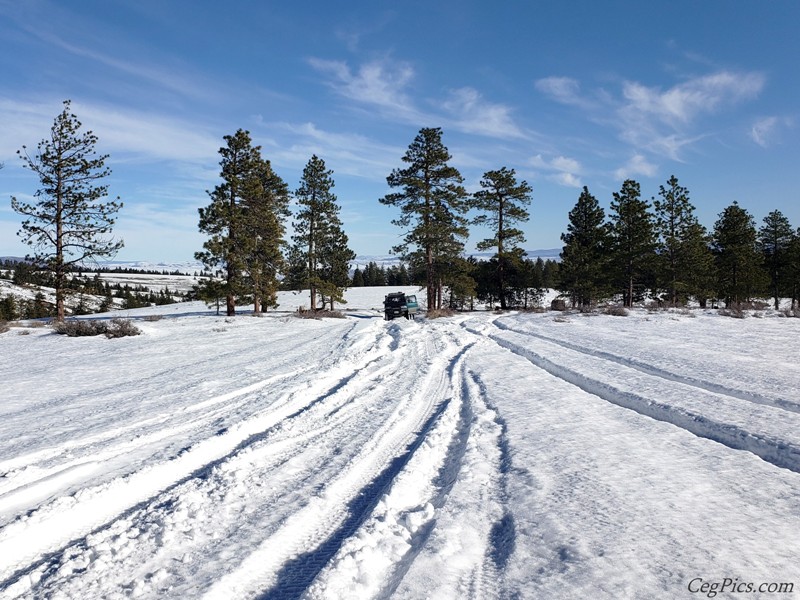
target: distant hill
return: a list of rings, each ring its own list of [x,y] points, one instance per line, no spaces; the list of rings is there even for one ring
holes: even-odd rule
[[[85,268],[90,269],[95,266],[105,269],[114,269],[118,267],[131,270],[179,272],[191,274],[205,270],[201,262],[193,261],[174,262],[170,261],[155,262],[151,261],[122,261],[112,260],[110,261],[98,261],[97,265],[87,264]],[[400,264],[401,258],[395,255],[358,255],[351,264],[351,268],[367,266],[370,262],[374,262],[380,266],[388,267]],[[541,258],[545,260],[560,260],[561,248],[552,248],[550,249],[534,249],[525,251],[526,256],[531,259]],[[489,260],[495,253],[490,251],[468,253],[468,256],[472,256],[479,260]],[[12,257],[0,257],[0,261],[20,262],[24,261],[25,257]]]
[[[380,266],[388,267],[399,264],[401,260],[397,255],[359,255],[351,264],[352,269],[357,266],[362,267],[373,261]],[[553,260],[560,261],[560,256],[561,248],[554,248],[550,249],[542,249],[526,250],[525,254],[527,258],[532,259],[542,258],[544,260]],[[477,252],[467,253],[468,256],[472,256],[479,260],[490,260],[496,253],[492,251],[486,252]]]

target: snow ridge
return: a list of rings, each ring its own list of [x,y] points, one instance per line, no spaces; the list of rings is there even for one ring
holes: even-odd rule
[[[507,335],[492,333],[487,336],[503,347],[527,359],[547,372],[605,400],[652,418],[670,423],[694,434],[723,444],[734,449],[747,451],[778,467],[800,472],[800,444],[793,442],[788,432],[800,426],[800,415],[773,407],[763,407],[762,413],[758,416],[735,403],[736,399],[726,399],[720,393],[705,392],[697,386],[675,381],[674,386],[686,386],[692,390],[679,393],[685,400],[681,401],[660,402],[654,394],[647,394],[648,390],[664,390],[665,377],[655,376],[662,383],[651,383],[643,388],[647,376],[634,379],[635,387],[626,387],[624,382],[629,380],[623,370],[631,367],[620,365],[616,371],[605,357],[593,356],[604,363],[602,368],[593,369],[591,377],[582,370],[593,357],[591,352],[577,351],[529,334],[516,334],[506,328]],[[533,339],[538,339],[538,345],[546,348],[553,360],[531,347]],[[598,374],[607,373],[608,380],[599,379]],[[580,359],[570,356],[570,352],[581,355]],[[561,353],[553,348],[562,348]]]

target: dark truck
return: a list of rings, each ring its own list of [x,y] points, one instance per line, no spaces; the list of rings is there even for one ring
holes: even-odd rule
[[[415,295],[407,295],[401,292],[391,293],[385,296],[384,305],[384,316],[385,320],[392,320],[395,318],[403,317],[413,319],[419,310],[419,307]]]

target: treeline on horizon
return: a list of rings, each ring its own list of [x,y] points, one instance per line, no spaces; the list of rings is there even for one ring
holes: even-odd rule
[[[349,267],[355,257],[342,223],[331,171],[316,154],[308,160],[297,189],[291,192],[244,129],[223,137],[225,145],[219,149],[220,183],[208,192],[209,204],[199,210],[199,230],[208,237],[194,257],[203,263],[205,275],[193,295],[212,303],[224,299],[227,315],[235,314],[237,305],[251,304],[255,313],[277,306],[278,289],[308,290],[311,312],[344,303],[343,292],[348,286],[416,283],[425,289],[428,310],[473,308],[475,300],[505,309],[535,305],[545,288],[557,288],[580,309],[618,298],[625,307],[649,298],[669,306],[720,299],[730,306],[770,294],[777,309],[780,297],[789,297],[796,307],[800,274],[800,235],[778,210],[769,213],[759,229],[750,214],[735,201],[723,211],[711,230],[698,222],[687,191],[673,175],[650,202],[642,197],[639,183],[629,178],[613,196],[608,216],[586,186],[571,209],[560,262],[527,259],[520,245],[526,241],[520,225],[530,220],[531,185],[506,166],[484,173],[477,192],[469,195],[437,128],[422,128],[400,160],[404,163],[385,178],[392,191],[377,201],[400,211],[394,223],[404,234],[391,251],[401,257],[401,265],[385,271],[372,264],[350,276]],[[110,234],[122,202],[106,200],[107,186],[99,183],[111,173],[94,151],[97,138],[90,132],[79,133],[81,125],[66,101],[49,134],[32,156],[23,145],[20,157],[42,182],[31,204],[12,198],[12,208],[25,217],[19,235],[37,251],[32,260],[51,273],[56,293],[56,318],[63,321],[67,275],[89,260],[114,255],[123,245]],[[464,255],[470,225],[483,225],[491,236],[477,242],[478,251],[492,250],[495,256],[484,262]],[[294,233],[287,239],[289,219]]]

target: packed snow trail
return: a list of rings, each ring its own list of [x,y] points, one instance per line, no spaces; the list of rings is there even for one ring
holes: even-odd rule
[[[723,366],[681,354],[680,345],[699,348],[740,331],[741,321],[714,316],[648,315],[555,319],[550,315],[498,315],[479,313],[432,321],[386,323],[366,310],[354,318],[317,321],[280,317],[223,319],[198,314],[142,324],[144,336],[119,340],[62,338],[43,331],[0,338],[0,344],[24,360],[46,361],[53,375],[32,379],[5,364],[0,373],[13,395],[0,407],[0,598],[474,598],[671,598],[685,596],[690,581],[792,582],[800,550],[800,475],[788,469],[800,435],[792,405],[799,382],[794,366],[767,372],[734,351]],[[779,355],[758,340],[758,326],[793,352],[797,343],[797,319],[746,324],[753,345],[780,364]],[[706,439],[680,418],[689,408],[705,428],[738,427],[748,451],[737,450],[727,439]],[[775,449],[771,464],[756,457],[759,446]],[[657,421],[647,415],[656,405],[668,416]]]
[[[486,334],[493,340],[548,372],[600,397],[653,418],[669,422],[697,435],[717,441],[736,449],[747,450],[778,466],[800,472],[800,418],[797,402],[753,402],[754,398],[731,393],[724,388],[692,378],[675,376],[656,367],[628,359],[622,359],[607,352],[592,351],[580,346],[563,342],[529,331],[518,332],[500,323],[500,332]]]

